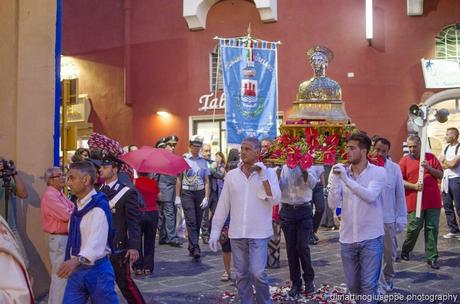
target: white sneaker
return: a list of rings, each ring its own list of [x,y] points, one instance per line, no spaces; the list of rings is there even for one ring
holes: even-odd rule
[[[460,233],[452,233],[450,232],[448,233],[444,235],[443,234],[443,238],[447,239],[456,238],[454,237],[459,237],[460,235]]]

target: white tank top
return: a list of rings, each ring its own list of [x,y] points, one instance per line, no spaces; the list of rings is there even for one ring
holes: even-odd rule
[[[444,151],[445,151],[445,159],[448,161],[453,160],[456,155],[456,151],[458,150],[459,153],[457,154],[460,154],[460,149],[457,149],[457,147],[460,143],[457,143],[459,144],[452,146],[453,145],[449,145]],[[452,169],[445,169],[443,174],[449,178],[451,178],[460,177],[460,165],[458,165],[458,166]]]

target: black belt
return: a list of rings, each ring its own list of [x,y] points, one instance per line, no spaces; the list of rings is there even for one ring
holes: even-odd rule
[[[294,204],[296,205],[290,204],[282,203],[282,207],[291,208],[293,209],[300,208],[310,207],[311,206],[311,202],[304,202],[306,203],[298,204]]]

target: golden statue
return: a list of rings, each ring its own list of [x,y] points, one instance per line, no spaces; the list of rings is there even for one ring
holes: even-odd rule
[[[288,120],[315,120],[337,122],[347,123],[349,118],[345,111],[344,105],[341,96],[341,89],[339,84],[335,81],[326,76],[326,70],[333,57],[332,51],[326,47],[322,46],[314,46],[307,51],[308,58],[314,73],[313,77],[305,81],[300,84],[297,99],[294,103],[293,113]]]
[[[326,76],[326,70],[333,57],[332,51],[323,46],[314,46],[307,51],[307,55],[314,73],[313,77],[301,83],[298,91],[297,100],[293,102],[292,113],[280,127],[281,136],[276,138],[264,162],[272,164],[285,164],[292,168],[296,166],[307,168],[314,163],[328,165],[346,161],[346,138],[353,132],[357,130],[345,111],[344,103],[341,98],[341,89],[339,84]]]

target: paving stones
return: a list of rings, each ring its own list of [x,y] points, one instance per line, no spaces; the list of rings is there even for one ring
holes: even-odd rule
[[[203,255],[200,262],[193,262],[185,248],[177,248],[156,245],[154,277],[136,280],[148,303],[220,303],[224,304],[236,303],[235,295],[236,290],[232,282],[221,282],[220,277],[224,271],[221,254],[210,252],[208,245],[201,245]],[[448,239],[438,238],[438,245],[440,270],[433,270],[425,263],[423,231],[421,231],[415,250],[411,253],[409,261],[399,261],[396,266],[397,271],[394,290],[392,294],[400,294],[405,297],[414,294],[451,294],[460,295],[460,242],[456,239]],[[340,256],[338,240],[338,231],[321,230],[319,231],[320,243],[314,246],[310,246],[315,274],[316,287],[321,288],[323,284],[328,285],[329,289],[340,288],[345,281]],[[282,241],[281,262],[281,268],[268,270],[270,283],[273,291],[283,294],[289,284],[289,273],[284,243]],[[331,303],[314,297],[301,301],[289,300],[281,296],[277,303]],[[396,301],[391,303],[454,303],[451,301]],[[440,237],[447,232],[444,213],[441,213],[441,222]],[[400,246],[404,240],[405,235],[401,233],[397,238]]]

